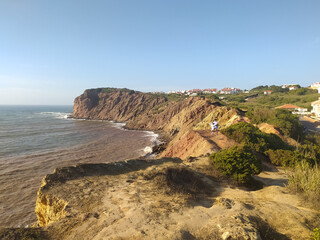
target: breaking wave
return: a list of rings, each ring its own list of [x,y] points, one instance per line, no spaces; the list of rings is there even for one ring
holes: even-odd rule
[[[71,114],[71,113],[55,112],[41,112],[40,114],[42,115],[49,116],[59,119],[66,119],[70,118]]]

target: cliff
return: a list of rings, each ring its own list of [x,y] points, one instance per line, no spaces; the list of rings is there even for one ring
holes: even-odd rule
[[[244,121],[243,117],[235,110],[199,97],[180,98],[174,101],[170,101],[165,95],[157,95],[125,90],[102,91],[104,89],[92,89],[86,91],[80,96],[75,99],[74,106],[73,117],[83,119],[97,119],[112,120],[122,122],[126,122],[126,127],[132,129],[139,129],[156,131],[160,131],[169,141],[166,150],[159,156],[164,157],[179,157],[183,159],[189,156],[197,156],[217,151],[222,148],[229,147],[234,142],[221,134],[220,137],[224,139],[223,141],[207,134],[199,134],[198,130],[210,132],[210,124],[215,118],[219,121],[221,128],[226,127],[238,121]],[[195,144],[202,147],[200,148],[195,148]],[[228,143],[225,146],[222,142]],[[220,145],[215,142],[220,141]]]

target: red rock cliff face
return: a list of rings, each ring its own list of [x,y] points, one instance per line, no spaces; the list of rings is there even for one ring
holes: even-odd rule
[[[80,96],[75,99],[73,116],[76,118],[93,119],[102,119],[126,122],[127,128],[149,130],[159,130],[165,133],[171,140],[168,144],[168,148],[177,147],[177,143],[197,125],[211,113],[215,111],[221,112],[221,116],[225,113],[230,112],[230,109],[223,108],[209,101],[199,97],[191,97],[177,101],[168,101],[165,97],[131,91],[115,91],[104,93],[96,89],[91,90],[87,90]],[[193,151],[194,147],[191,147],[193,140],[188,143],[182,144],[186,150],[183,154],[176,151],[171,151],[167,149],[168,156],[185,158],[189,155],[211,152],[217,148],[212,144],[208,143],[206,139],[195,133],[188,136],[197,136],[197,143],[200,147],[202,139],[205,147],[204,151]],[[208,128],[203,130],[210,131],[210,125]]]
[[[131,92],[115,91],[106,93],[100,92],[96,89],[87,90],[80,96],[75,99],[73,113],[73,117],[81,119],[100,119],[126,122],[128,128],[152,130],[162,130],[173,135],[186,128],[192,127],[201,120],[211,111],[216,107],[214,104],[200,98],[189,98],[175,102],[168,102],[165,97],[159,97],[151,94],[139,93],[132,91]]]
[[[89,89],[91,90],[86,90],[83,94],[76,98],[74,102],[73,115],[75,118],[90,119],[100,119],[120,121],[125,121],[134,120],[142,114],[148,114],[154,106],[165,102],[167,100],[162,97],[155,97],[154,95],[148,94],[137,93],[133,91],[117,91],[109,92],[105,93],[98,89]]]

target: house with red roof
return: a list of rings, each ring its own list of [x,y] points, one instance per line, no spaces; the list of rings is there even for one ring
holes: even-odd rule
[[[217,93],[217,89],[215,88],[207,88],[209,89],[204,89],[203,92],[205,93],[209,93],[213,94]]]
[[[287,104],[280,106],[274,108],[278,109],[283,109],[291,111],[294,113],[304,114],[302,113],[307,112],[307,108],[303,108],[292,104]]]
[[[228,88],[224,88],[220,90],[220,93],[223,94],[232,94],[240,92],[240,89],[236,88],[232,88],[226,87]]]

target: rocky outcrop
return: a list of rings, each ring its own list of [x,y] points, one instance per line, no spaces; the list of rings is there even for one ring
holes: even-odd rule
[[[35,210],[38,220],[38,221],[39,226],[45,226],[53,222],[55,222],[62,218],[66,216],[67,213],[65,209],[68,203],[68,202],[62,199],[59,199],[54,196],[50,195],[43,194],[41,190],[40,190],[37,195],[36,206]]]
[[[127,91],[120,90],[116,91],[109,91],[105,92],[104,89],[88,89],[83,94],[76,98],[74,102],[73,115],[74,118],[87,119],[97,119],[112,120],[122,122],[126,122],[130,120],[135,120],[139,119],[143,115],[147,115],[152,114],[152,110],[154,107],[166,102],[167,100],[163,97],[157,97],[156,95],[148,94],[141,93],[129,90]]]

